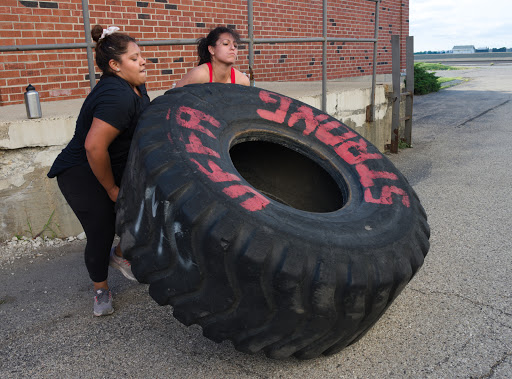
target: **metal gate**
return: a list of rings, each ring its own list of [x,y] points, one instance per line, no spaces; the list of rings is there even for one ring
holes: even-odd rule
[[[327,46],[328,42],[340,42],[373,43],[373,61],[372,88],[370,101],[368,122],[374,121],[375,96],[376,78],[378,30],[379,30],[379,6],[382,0],[367,0],[375,3],[375,17],[374,38],[363,39],[355,38],[335,38],[327,37],[327,0],[322,0],[322,37],[304,38],[254,38],[253,33],[253,0],[247,0],[248,30],[248,38],[241,41],[249,44],[249,73],[254,72],[254,45],[268,43],[289,43],[322,42],[323,57],[322,66],[322,110],[326,111],[327,55]],[[36,45],[22,45],[0,46],[0,52],[15,51],[42,50],[71,49],[80,49],[85,48],[87,52],[88,66],[90,85],[92,89],[95,85],[95,73],[92,49],[95,45],[90,34],[89,7],[88,0],[82,0],[83,23],[85,32],[85,43],[42,44]],[[170,40],[158,40],[138,41],[139,46],[195,45],[197,39],[172,39]],[[250,84],[253,85],[253,79]]]
[[[327,37],[327,0],[322,0],[322,37],[302,38],[254,38],[253,31],[253,0],[247,0],[248,28],[248,39],[241,39],[243,43],[248,43],[249,49],[249,72],[252,86],[254,83],[253,77],[254,67],[254,45],[269,43],[299,43],[322,42],[322,111],[326,112],[327,84],[327,46],[329,42],[373,43],[372,83],[366,121],[375,122],[375,99],[377,56],[377,50],[379,23],[379,6],[382,0],[367,0],[375,3],[375,9],[374,38],[339,38]],[[405,120],[404,141],[410,145],[411,141],[413,94],[414,90],[414,70],[413,37],[407,37],[406,92],[400,94],[400,43],[398,34],[391,37],[392,45],[392,72],[393,92],[392,129],[391,144],[386,146],[393,154],[398,152],[400,122]],[[87,54],[90,88],[94,87],[96,83],[94,64],[92,49],[95,45],[91,38],[90,32],[89,7],[88,0],[82,0],[83,24],[85,32],[85,43],[44,44],[34,45],[22,45],[0,46],[0,52],[15,51],[44,50],[71,49],[86,49]],[[173,39],[169,40],[157,40],[137,41],[140,46],[196,45],[196,39]],[[400,105],[402,96],[406,96],[406,108],[405,117],[400,120]]]
[[[398,35],[392,35],[391,41],[392,43],[392,84],[393,92],[392,99],[393,103],[392,110],[391,143],[386,146],[391,153],[398,153],[400,138],[400,122],[405,121],[403,136],[402,140],[410,146],[412,143],[412,119],[414,91],[414,61],[413,36],[406,37],[406,65],[405,88],[405,92],[401,92],[401,66],[400,39]],[[400,118],[400,106],[405,96],[405,113],[404,117]]]

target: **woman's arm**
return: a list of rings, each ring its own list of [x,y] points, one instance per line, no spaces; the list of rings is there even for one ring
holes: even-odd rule
[[[243,73],[236,69],[235,70],[235,83],[238,84],[248,86],[250,85],[250,79]]]
[[[112,142],[121,132],[111,125],[97,118],[93,118],[92,124],[85,141],[85,147],[88,161],[93,172],[102,186],[104,187],[111,200],[115,202],[119,192],[119,188],[115,183],[108,148]]]
[[[189,71],[177,82],[175,87],[182,87],[188,84],[201,83],[208,83],[210,79],[209,78],[209,72],[208,68],[206,64],[202,64],[202,65],[195,67]]]
[[[194,68],[185,74],[181,80],[177,82],[174,88],[182,87],[188,84],[201,83],[208,83],[210,80],[209,74],[209,70],[206,64],[202,64],[202,65]],[[250,85],[250,81],[248,77],[237,69],[235,69],[235,83],[238,84],[248,86]]]

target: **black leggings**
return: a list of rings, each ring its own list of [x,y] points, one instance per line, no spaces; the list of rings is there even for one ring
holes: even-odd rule
[[[80,222],[85,232],[87,239],[84,257],[86,266],[90,277],[93,282],[101,282],[106,280],[108,275],[109,257],[112,244],[115,234],[115,204],[110,198],[89,167],[75,166],[64,171],[57,176],[59,188]]]

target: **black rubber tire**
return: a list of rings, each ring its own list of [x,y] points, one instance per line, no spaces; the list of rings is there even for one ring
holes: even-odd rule
[[[378,319],[419,269],[429,248],[429,228],[426,215],[414,191],[403,176],[378,149],[339,121],[301,102],[256,88],[221,84],[201,84],[172,90],[154,100],[141,117],[134,138],[118,201],[117,231],[126,257],[131,260],[133,273],[140,282],[150,283],[149,294],[161,305],[173,305],[175,317],[185,325],[200,324],[205,336],[215,341],[231,340],[237,350],[253,354],[261,350],[270,358],[285,358],[292,355],[304,359],[336,353],[363,335]]]

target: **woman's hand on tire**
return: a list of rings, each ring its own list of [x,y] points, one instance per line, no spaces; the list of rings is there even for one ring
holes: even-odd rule
[[[116,202],[118,197],[119,191],[119,187],[116,185],[114,185],[111,189],[107,190],[107,193],[110,199],[114,202]]]

